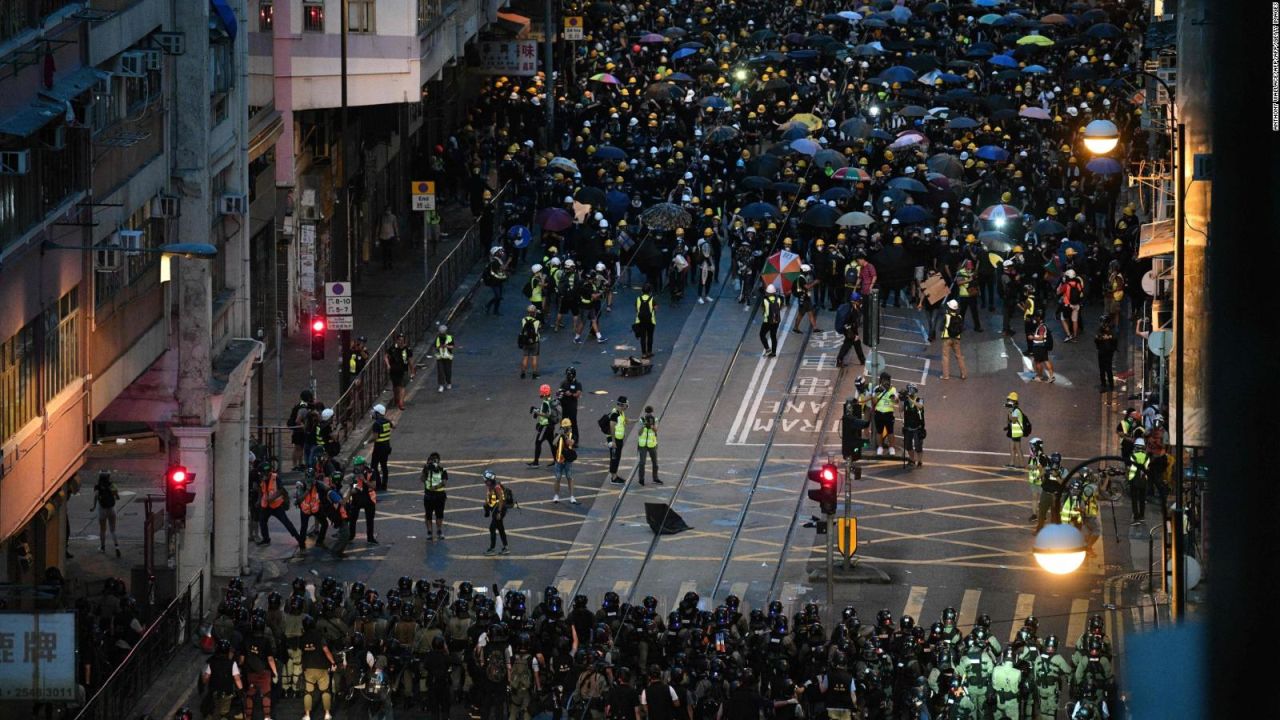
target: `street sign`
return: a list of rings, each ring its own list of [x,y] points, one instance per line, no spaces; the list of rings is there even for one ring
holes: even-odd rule
[[[0,613],[0,703],[63,702],[69,703],[75,700],[77,691],[76,636],[75,613],[14,613]]]
[[[435,183],[432,181],[415,181],[411,183],[412,203],[412,210],[417,211],[435,210],[436,206]]]
[[[846,558],[856,553],[857,539],[857,521],[856,517],[852,517],[846,518],[840,517],[835,519],[836,527],[836,541],[841,552]]]
[[[325,301],[326,315],[332,318],[338,316],[351,316],[353,309],[353,302],[350,283],[344,282],[331,282],[325,284]]]
[[[1150,333],[1147,339],[1148,348],[1154,354],[1162,358],[1168,357],[1171,352],[1173,344],[1173,333],[1169,330],[1157,330]]]
[[[353,330],[353,317],[349,315],[340,315],[336,316],[330,316],[327,321],[330,330],[348,331]]]
[[[584,39],[584,33],[583,18],[578,16],[564,18],[564,28],[562,36],[564,40],[579,41]]]

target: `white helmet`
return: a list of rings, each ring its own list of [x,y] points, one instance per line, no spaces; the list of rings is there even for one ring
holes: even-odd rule
[[[320,417],[322,421],[327,421],[331,419],[334,415],[334,411],[330,408],[326,408],[326,409],[322,411]]]
[[[1141,447],[1145,447],[1146,443],[1144,438],[1139,437],[1134,440],[1134,447],[1136,448]]]
[[[607,229],[609,227],[609,223],[607,219],[599,219],[599,227],[603,229]]]
[[[598,262],[595,267],[596,272],[603,272],[607,270],[606,265],[602,262]]]
[[[373,406],[371,410],[374,415],[383,415],[386,413],[386,409],[385,405],[379,403]]]
[[[957,300],[953,299],[947,302],[947,307],[952,310],[956,310],[959,309],[959,304]]]
[[[565,262],[565,267],[568,268],[572,268],[576,266],[575,260],[571,259],[567,259]]]
[[[561,265],[560,257],[553,257],[549,259],[549,264],[553,267],[557,267]]]
[[[766,289],[767,294],[773,295],[777,293],[777,288],[773,285],[768,285]]]
[[[441,323],[438,327],[438,332],[444,334],[442,333],[447,333],[448,329],[448,328],[447,324]]]
[[[802,264],[801,267],[802,272],[803,272],[807,273],[811,271],[811,266],[808,264]]]
[[[1068,268],[1064,274],[1068,279],[1072,279],[1076,277],[1076,272],[1072,269]]]
[[[537,273],[542,271],[544,267],[540,264],[536,263],[531,268],[533,273]]]

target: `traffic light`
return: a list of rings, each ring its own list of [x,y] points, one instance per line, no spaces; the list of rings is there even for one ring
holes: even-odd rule
[[[819,503],[822,514],[830,515],[836,513],[837,499],[837,490],[839,473],[836,465],[828,463],[816,468],[810,469],[808,476],[809,480],[819,483],[819,488],[808,490],[808,497]]]
[[[179,523],[185,522],[186,506],[195,499],[195,494],[186,489],[194,480],[195,476],[183,465],[172,465],[166,470],[165,485],[166,512],[170,520]]]
[[[842,456],[848,460],[860,460],[862,453],[862,432],[869,424],[868,420],[864,419],[862,409],[854,397],[845,401],[841,421],[841,438]]]
[[[325,334],[327,324],[325,318],[321,316],[315,316],[311,323],[311,356],[312,360],[323,360],[325,356],[325,343],[326,339]]]

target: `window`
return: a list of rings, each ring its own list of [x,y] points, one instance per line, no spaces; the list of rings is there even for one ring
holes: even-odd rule
[[[70,384],[79,376],[78,329],[79,310],[77,286],[61,297],[56,308],[50,308],[44,313],[46,326],[45,333],[45,355],[44,359],[45,373],[45,401],[52,399],[55,395]]]
[[[235,82],[235,67],[233,45],[228,39],[220,39],[216,42],[210,41],[209,52],[209,72],[211,88],[210,109],[211,128],[216,126],[228,117],[228,96]]]
[[[260,0],[259,7],[259,32],[268,33],[272,32],[273,24],[273,2],[270,0]]]
[[[440,17],[442,10],[442,0],[418,0],[418,30],[419,34],[426,32],[435,21]]]
[[[303,27],[304,31],[324,33],[325,13],[323,0],[303,0]]]
[[[94,295],[95,307],[101,308],[123,290],[142,279],[152,268],[158,265],[158,255],[154,253],[122,253],[120,269],[108,272],[97,271],[94,286]],[[139,248],[156,248],[164,243],[165,231],[163,220],[152,220],[150,214],[150,202],[144,202],[122,223],[120,229],[142,231]]]
[[[375,16],[375,0],[348,0],[348,33],[376,33]]]
[[[7,440],[42,411],[43,404],[78,378],[80,374],[78,336],[79,302],[77,285],[61,297],[57,303],[0,344],[0,440]]]

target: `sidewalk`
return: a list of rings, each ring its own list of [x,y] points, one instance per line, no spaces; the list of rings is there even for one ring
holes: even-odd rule
[[[261,370],[263,387],[261,414],[253,420],[255,426],[284,426],[301,390],[309,387],[314,374],[315,398],[330,406],[339,396],[339,366],[342,359],[336,332],[329,332],[324,360],[312,361],[310,355],[310,335],[305,330],[283,340],[281,354],[266,357]],[[402,243],[393,270],[382,270],[380,258],[376,257],[361,270],[361,279],[354,284],[354,320],[353,337],[366,336],[370,350],[377,347],[420,293],[426,282],[422,274],[423,248],[419,242],[405,248]],[[442,239],[435,254],[441,258],[450,251],[474,221],[467,204],[444,203],[440,210],[442,218]]]

